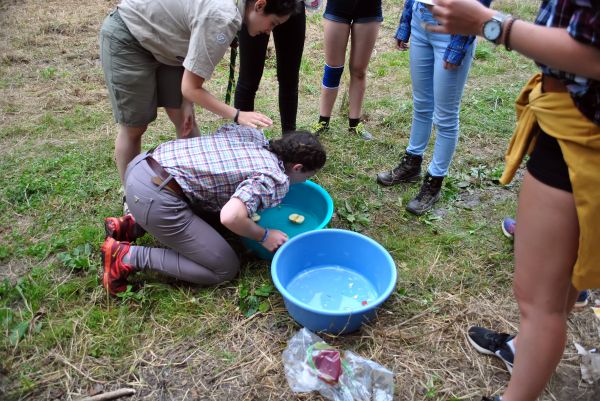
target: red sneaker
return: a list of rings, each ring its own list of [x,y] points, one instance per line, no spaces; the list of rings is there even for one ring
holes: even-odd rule
[[[118,241],[126,241],[130,242],[143,235],[144,234],[144,230],[136,224],[134,217],[130,213],[119,218],[113,217],[105,218],[105,232],[107,237],[110,237]]]
[[[127,287],[127,277],[133,270],[132,266],[123,262],[122,259],[130,251],[130,244],[127,242],[119,242],[112,238],[108,237],[103,244],[101,249],[101,253],[103,268],[103,272],[102,283],[104,287],[111,295],[115,295],[120,292],[126,291]]]

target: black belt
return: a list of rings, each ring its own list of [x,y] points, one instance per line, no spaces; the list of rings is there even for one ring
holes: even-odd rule
[[[174,193],[179,196],[184,200],[187,201],[185,194],[181,187],[170,173],[167,172],[152,156],[148,155],[145,159],[152,170],[157,176],[152,177],[152,181],[155,185],[164,187],[170,190]]]

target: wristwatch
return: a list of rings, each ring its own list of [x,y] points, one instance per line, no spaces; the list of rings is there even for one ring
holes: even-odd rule
[[[498,40],[502,37],[503,23],[511,16],[506,14],[500,13],[496,13],[490,20],[486,21],[483,25],[482,33],[484,38],[498,45]]]

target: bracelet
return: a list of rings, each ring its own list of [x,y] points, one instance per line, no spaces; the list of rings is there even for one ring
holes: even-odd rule
[[[262,239],[258,242],[262,244],[263,243],[266,241],[269,235],[269,229],[267,228],[265,228],[265,232],[262,238]]]
[[[238,109],[236,109],[236,113],[233,119],[233,122],[237,124],[238,123],[238,119],[240,114],[240,110]]]
[[[512,51],[512,49],[510,45],[510,35],[512,27],[514,23],[518,18],[511,18],[507,23],[506,25],[504,43],[505,49],[508,51]]]

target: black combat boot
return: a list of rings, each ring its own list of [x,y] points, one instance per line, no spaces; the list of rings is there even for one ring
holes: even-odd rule
[[[390,171],[382,172],[377,175],[377,182],[382,185],[389,186],[401,183],[417,182],[420,178],[421,170],[422,156],[413,155],[406,152],[400,163],[395,168]]]
[[[432,176],[427,172],[419,192],[414,199],[411,200],[406,207],[406,210],[416,215],[421,215],[430,210],[433,206],[441,197],[441,189],[444,177],[445,176]]]

